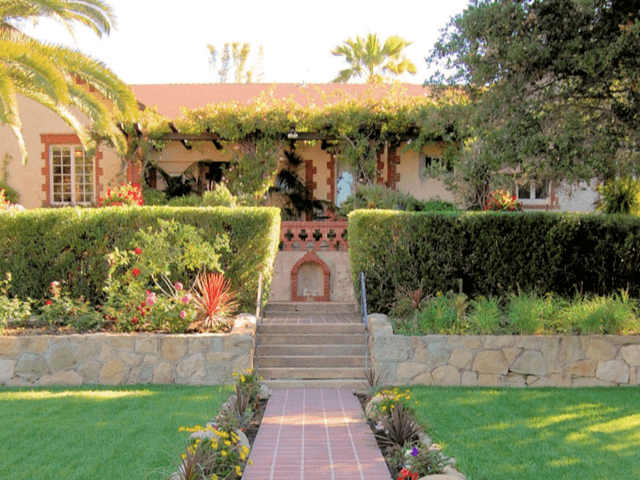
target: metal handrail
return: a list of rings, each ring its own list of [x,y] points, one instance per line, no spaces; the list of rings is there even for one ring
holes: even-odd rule
[[[361,308],[361,316],[362,320],[365,325],[365,328],[368,328],[368,322],[367,307],[366,298],[365,281],[365,277],[364,272],[361,272],[360,279],[361,277],[361,298],[360,302]]]
[[[260,323],[264,323],[261,321],[263,320],[262,315],[262,301],[263,279],[263,275],[260,271],[259,275],[258,284],[258,290],[256,302],[256,320],[260,319]]]

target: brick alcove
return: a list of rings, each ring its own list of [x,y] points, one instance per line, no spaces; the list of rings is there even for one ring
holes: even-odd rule
[[[306,301],[305,296],[298,296],[297,292],[298,282],[298,274],[300,269],[304,264],[311,263],[315,263],[322,269],[323,275],[323,295],[315,296],[313,297],[313,301],[324,302],[328,302],[330,294],[330,270],[326,263],[313,252],[309,251],[299,260],[295,263],[291,270],[291,285],[292,301]]]

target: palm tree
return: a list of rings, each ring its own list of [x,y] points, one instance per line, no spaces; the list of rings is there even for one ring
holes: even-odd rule
[[[115,116],[119,116],[118,121],[134,121],[139,110],[132,90],[102,63],[76,50],[36,40],[22,32],[16,25],[49,17],[61,23],[72,33],[72,23],[79,23],[91,28],[99,37],[109,33],[114,20],[111,8],[101,0],[5,0],[0,3],[0,123],[8,125],[12,130],[20,146],[24,165],[27,155],[18,108],[17,95],[21,95],[35,100],[58,114],[77,133],[85,149],[92,151],[94,144],[94,137],[107,140],[120,151],[126,151],[126,140],[117,127]],[[78,108],[90,118],[93,129],[92,135],[70,111],[70,107]],[[88,90],[95,90],[113,105],[112,109]]]
[[[416,66],[402,54],[402,50],[413,43],[396,36],[392,36],[385,40],[382,46],[377,35],[369,33],[366,38],[356,37],[355,41],[350,38],[330,52],[336,56],[344,56],[346,61],[350,64],[350,68],[342,70],[332,82],[347,82],[353,77],[364,77],[367,83],[381,83],[391,75],[399,75],[408,72],[414,75],[417,71]]]

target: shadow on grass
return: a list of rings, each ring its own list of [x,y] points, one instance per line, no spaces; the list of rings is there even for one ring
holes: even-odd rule
[[[636,388],[512,389],[412,387],[412,395],[420,403],[416,405],[418,413],[430,425],[433,438],[443,445],[445,454],[455,457],[458,461],[462,472],[471,480],[479,480],[560,478],[570,480],[602,480],[628,478],[638,478],[638,466],[640,462],[640,390]]]

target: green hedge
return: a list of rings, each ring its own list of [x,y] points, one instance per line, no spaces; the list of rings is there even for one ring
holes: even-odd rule
[[[229,236],[231,252],[223,255],[220,260],[225,273],[239,293],[243,309],[254,310],[257,295],[258,275],[262,271],[266,287],[270,284],[280,236],[280,216],[277,208],[196,208],[150,207],[128,208],[114,207],[98,209],[35,209],[13,214],[0,215],[0,274],[10,271],[13,279],[10,292],[21,298],[44,299],[48,294],[49,283],[56,280],[69,290],[73,297],[83,296],[93,304],[101,304],[104,299],[102,290],[108,273],[106,255],[115,248],[131,248],[131,240],[140,229],[156,225],[158,219],[171,220],[195,226],[206,239],[224,233]],[[265,288],[264,299],[269,291]]]
[[[360,210],[349,214],[349,250],[356,291],[359,295],[359,273],[365,272],[367,296],[371,311],[387,312],[394,301],[397,289],[417,290],[421,282],[426,294],[458,289],[461,280],[463,292],[472,297],[483,295],[503,295],[510,292],[524,291],[551,292],[568,295],[578,292],[608,295],[627,288],[632,297],[640,295],[640,219],[627,216],[554,213],[412,213],[393,211]]]

